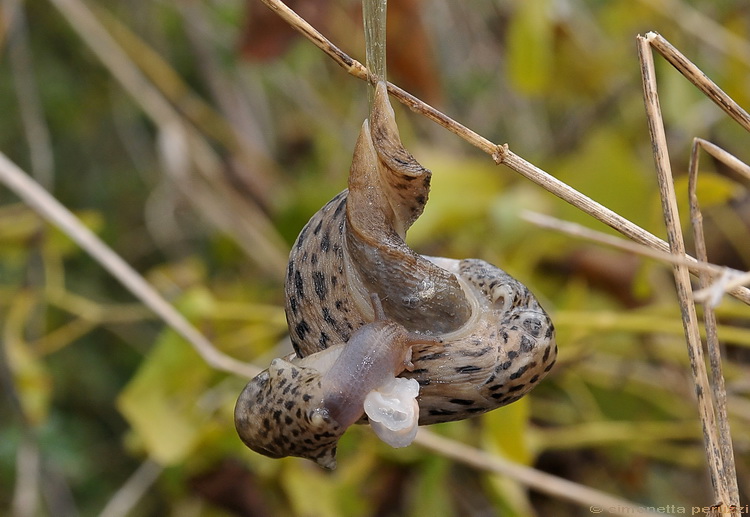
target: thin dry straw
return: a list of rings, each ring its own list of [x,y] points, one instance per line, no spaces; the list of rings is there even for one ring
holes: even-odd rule
[[[90,255],[122,284],[127,289],[153,311],[166,323],[189,342],[207,363],[216,369],[232,373],[244,377],[253,377],[260,371],[257,367],[239,361],[220,352],[149,284],[117,254],[92,232],[72,213],[4,155],[0,152],[0,181],[46,220],[60,229]]]
[[[126,517],[131,514],[133,510],[152,486],[156,482],[163,471],[163,467],[152,460],[146,459],[133,473],[107,503],[100,513],[98,517]]]
[[[191,163],[206,176],[212,187],[221,187],[213,164],[222,162],[206,141],[190,129],[190,125],[183,123],[184,119],[143,74],[86,5],[81,0],[50,0],[91,50],[143,110],[164,133],[174,133],[173,129],[180,126],[189,137],[189,150]],[[260,269],[275,278],[284,279],[286,256],[284,241],[266,214],[256,204],[238,200],[236,190],[222,189],[218,195],[223,197],[221,207],[236,206],[247,214],[240,219],[223,214],[218,218],[215,212],[209,215],[217,225],[231,235]],[[187,199],[201,200],[193,192]]]
[[[706,344],[712,375],[712,392],[718,420],[718,429],[719,451],[724,468],[720,472],[720,483],[728,488],[728,504],[739,503],[739,494],[735,470],[735,462],[727,410],[727,396],[722,368],[722,360],[717,328],[716,313],[710,304],[704,304],[704,323],[706,331]],[[697,188],[699,164],[699,152],[701,148],[710,149],[710,153],[726,164],[729,160],[729,153],[704,140],[696,138],[693,143],[689,167],[689,181],[688,190],[690,213],[695,245],[696,255],[699,260],[708,261],[702,215],[697,194]],[[704,289],[709,287],[711,280],[710,276],[703,272],[698,275],[700,287]]]
[[[710,395],[710,389],[699,331],[696,312],[692,297],[689,271],[684,265],[674,264],[673,270],[688,349],[688,355],[695,385],[699,411],[704,437],[704,442],[715,500],[727,504],[731,501],[724,473],[725,468],[716,434],[716,417]],[[641,68],[644,100],[649,131],[656,168],[663,213],[671,252],[679,256],[685,255],[685,246],[681,230],[673,179],[656,84],[654,64],[649,41],[655,38],[652,32],[644,37],[640,36],[636,39]]]
[[[368,89],[368,96],[371,110],[374,101],[375,83],[386,80],[386,24],[387,0],[363,0],[363,17],[365,32],[366,57],[367,67],[371,75],[370,80],[373,86]]]
[[[435,122],[491,156],[497,164],[503,164],[560,198],[633,240],[655,249],[669,252],[669,246],[666,242],[588,197],[512,152],[507,144],[498,145],[485,138],[395,85],[388,83],[388,92],[409,108]],[[280,0],[261,0],[289,24],[313,43],[350,74],[362,80],[369,81],[369,75],[366,67],[346,54]],[[750,290],[744,287],[735,287],[728,293],[750,305]],[[694,263],[695,259],[686,254],[687,261]],[[689,269],[697,274],[697,269],[690,265]]]
[[[479,469],[510,477],[533,489],[588,508],[594,513],[604,513],[612,515],[645,515],[653,517],[661,514],[652,511],[647,507],[614,497],[600,491],[546,473],[527,466],[517,464],[475,448],[441,436],[420,427],[415,442],[444,456]]]
[[[707,307],[708,314],[706,324],[715,328],[707,329],[709,351],[714,375],[714,402],[717,406],[719,440],[714,433],[709,433],[706,438],[709,461],[713,455],[718,455],[721,460],[722,466],[718,473],[718,494],[727,496],[719,501],[732,508],[731,515],[739,515],[737,508],[739,502],[735,466],[727,416],[726,398],[721,371],[721,357],[715,327],[715,320],[711,307]],[[697,67],[659,34],[651,32],[646,35],[649,44],[656,50],[685,77],[746,130],[750,132],[750,114],[740,106]],[[695,241],[702,241],[702,230],[701,219],[696,197],[697,155],[699,145],[715,158],[723,162],[745,176],[750,178],[750,167],[713,144],[703,141],[695,141],[691,158],[691,181],[690,189],[691,213],[699,224],[693,227],[697,233]],[[702,285],[708,286],[710,280],[705,277],[701,279]],[[730,289],[732,284],[731,278],[724,289]],[[705,257],[705,247],[700,253]],[[704,286],[704,291],[710,288]],[[656,86],[654,78],[654,92]]]
[[[672,264],[679,264],[685,266],[691,266],[702,273],[706,273],[712,276],[720,276],[729,271],[737,274],[736,270],[715,265],[704,261],[692,262],[683,257],[651,248],[631,241],[591,229],[579,224],[532,211],[525,211],[521,213],[521,218],[540,227],[551,229],[565,233],[569,235],[583,238],[613,247],[627,252],[636,254]]]
[[[750,132],[750,114],[713,82],[700,69],[663,37],[655,32],[648,32],[645,37],[651,47],[659,53],[687,79],[745,129]]]

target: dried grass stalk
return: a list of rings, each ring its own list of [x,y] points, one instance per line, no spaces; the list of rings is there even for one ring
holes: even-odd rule
[[[662,208],[671,252],[679,256],[685,255],[685,246],[680,221],[665,132],[658,95],[652,50],[652,46],[663,55],[682,73],[743,126],[747,113],[732,101],[685,57],[660,36],[649,32],[645,37],[640,35],[637,40],[646,113],[662,203]],[[704,438],[704,443],[715,501],[723,508],[738,508],[738,498],[733,458],[731,454],[731,439],[728,435],[728,423],[725,410],[721,415],[725,421],[718,425],[707,372],[688,269],[680,264],[674,264],[673,269],[681,313]],[[718,428],[725,428],[731,460],[727,462],[718,433]],[[720,397],[725,403],[726,395],[724,390]]]

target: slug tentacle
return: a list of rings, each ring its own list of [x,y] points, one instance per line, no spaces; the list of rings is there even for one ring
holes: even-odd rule
[[[326,468],[335,466],[336,443],[350,424],[364,421],[365,407],[380,438],[396,447],[410,444],[419,425],[463,419],[511,403],[530,391],[551,369],[557,356],[553,324],[529,289],[500,269],[480,259],[457,260],[419,255],[405,244],[405,233],[423,211],[429,193],[430,175],[401,144],[384,83],[378,83],[370,119],[364,123],[355,148],[348,189],[338,194],[308,221],[291,250],[285,286],[287,319],[295,355],[274,361],[270,368],[248,383],[235,408],[236,427],[244,442],[256,451],[274,457],[293,455],[313,459]]]

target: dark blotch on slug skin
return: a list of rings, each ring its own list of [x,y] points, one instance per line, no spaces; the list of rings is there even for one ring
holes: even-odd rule
[[[315,292],[321,302],[325,300],[328,290],[326,285],[325,276],[322,272],[318,271],[314,271],[312,275],[313,283]]]
[[[308,324],[305,320],[303,320],[296,326],[295,331],[300,340],[304,340],[307,333],[311,330],[309,325]]]
[[[330,247],[330,236],[328,232],[326,230],[326,232],[321,240],[320,245],[320,250],[324,252],[325,253],[329,251]]]
[[[300,270],[296,270],[294,274],[294,283],[297,295],[301,301],[305,299],[304,294],[304,284]]]

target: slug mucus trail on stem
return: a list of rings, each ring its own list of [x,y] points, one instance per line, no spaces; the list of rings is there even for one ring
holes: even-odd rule
[[[234,421],[241,439],[253,450],[272,457],[297,456],[312,459],[327,468],[335,468],[336,443],[350,424],[369,420],[379,437],[394,446],[406,446],[414,438],[416,426],[463,419],[511,403],[530,391],[551,369],[558,354],[551,320],[527,288],[502,270],[482,260],[420,256],[404,243],[406,231],[421,214],[427,201],[431,174],[402,146],[384,82],[377,84],[370,119],[365,121],[356,144],[347,188],[312,216],[291,250],[285,286],[287,319],[294,351],[288,358],[274,360],[269,368],[250,381],[237,401]]]

